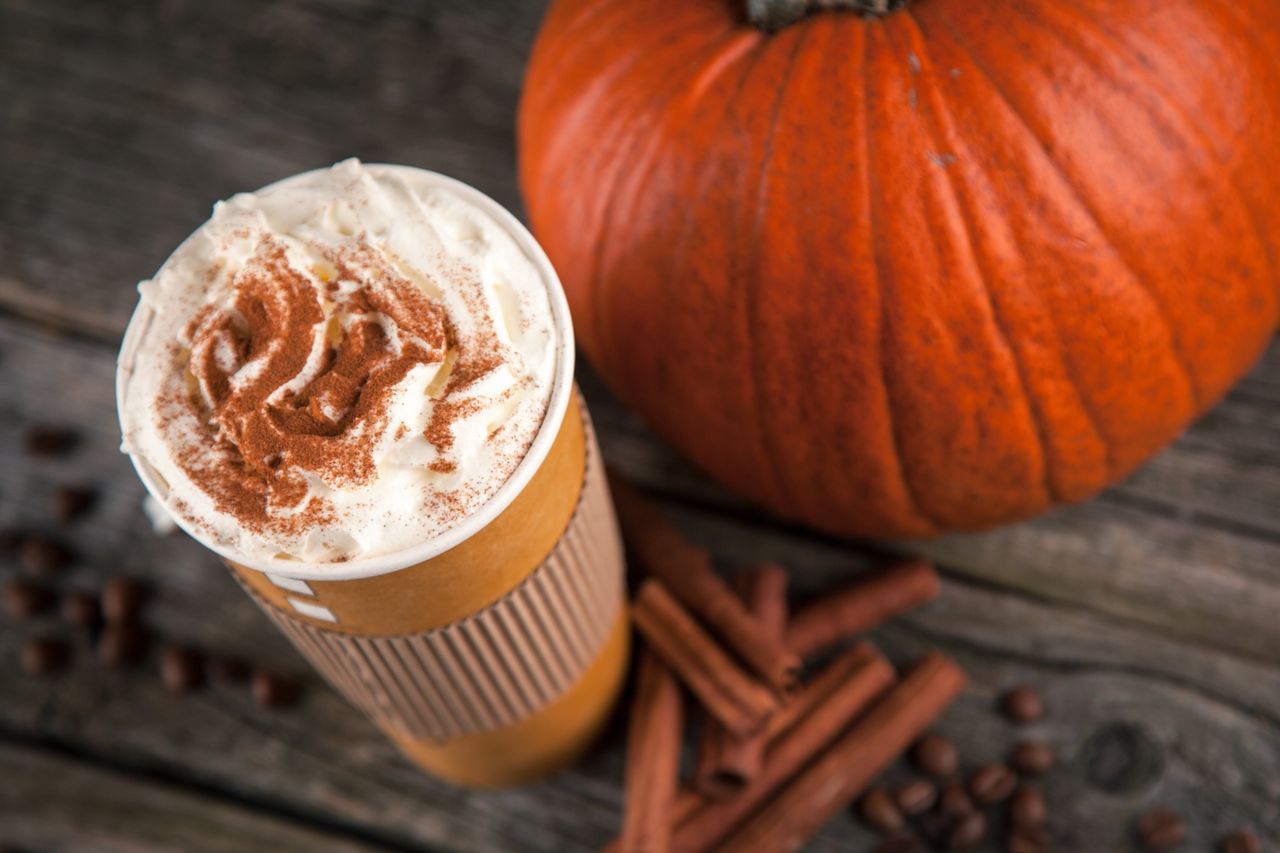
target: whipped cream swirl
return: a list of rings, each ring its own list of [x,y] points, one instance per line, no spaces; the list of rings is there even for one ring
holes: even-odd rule
[[[545,279],[501,223],[427,172],[348,161],[216,204],[213,216],[172,255],[153,279],[139,285],[145,326],[122,364],[121,414],[125,450],[146,465],[167,490],[164,506],[191,530],[222,549],[260,561],[338,562],[395,553],[437,537],[487,502],[514,471],[543,423],[555,379],[557,336]]]

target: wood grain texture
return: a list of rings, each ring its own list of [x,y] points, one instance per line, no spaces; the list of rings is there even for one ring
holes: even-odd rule
[[[150,578],[156,593],[146,617],[154,634],[304,674],[305,666],[209,554],[181,536],[156,538],[138,509],[143,490],[119,450],[112,389],[115,347],[136,298],[134,288],[206,214],[213,199],[352,154],[451,172],[517,209],[511,136],[521,66],[542,9],[538,3],[456,4],[325,0],[101,3],[0,0],[0,528],[52,529],[47,507],[56,485],[89,482],[101,492],[94,510],[64,534],[79,556],[57,586],[92,589],[116,572]],[[1051,716],[1029,732],[1056,745],[1063,763],[1046,781],[1061,851],[1131,850],[1133,816],[1153,804],[1174,807],[1190,820],[1189,849],[1207,849],[1230,829],[1250,824],[1270,847],[1280,846],[1280,475],[1280,346],[1275,345],[1241,386],[1173,446],[1129,480],[1088,503],[1004,530],[907,545],[841,542],[775,523],[707,481],[618,405],[587,368],[580,375],[608,461],[662,500],[680,527],[727,564],[775,560],[795,568],[796,601],[861,570],[878,554],[917,549],[938,559],[945,579],[941,599],[878,632],[875,639],[899,663],[938,646],[969,669],[974,685],[940,723],[970,765],[1002,756],[1018,735],[992,711],[1000,690],[1027,681],[1045,691]],[[53,619],[30,625],[0,620],[0,840],[79,850],[95,846],[70,817],[90,805],[88,827],[111,831],[112,849],[223,849],[248,836],[303,850],[316,832],[332,833],[351,849],[576,851],[593,849],[616,833],[621,813],[621,743],[617,730],[581,765],[554,780],[516,792],[467,792],[436,783],[409,767],[362,717],[314,679],[296,711],[264,715],[239,691],[218,687],[180,700],[164,693],[153,656],[135,672],[109,672],[94,666],[82,639],[70,673],[45,680],[22,676],[17,665],[19,644],[34,630],[61,631]],[[20,454],[22,431],[36,421],[75,424],[83,441],[67,459],[35,460]],[[807,849],[870,850],[873,838],[844,813]],[[205,847],[159,811],[208,829]],[[157,814],[127,810],[129,802],[155,802]],[[18,571],[6,557],[0,578]]]
[[[342,838],[341,834],[255,810],[240,803],[220,801],[183,792],[163,783],[51,753],[0,743],[0,772],[6,780],[0,791],[0,811],[7,815],[3,841],[27,849],[111,850],[120,853],[158,853],[162,851],[185,851],[189,853],[232,853],[252,849],[292,853],[306,853],[320,849],[337,853],[369,853],[387,849],[375,844]],[[69,801],[77,804],[73,818],[65,811]]]

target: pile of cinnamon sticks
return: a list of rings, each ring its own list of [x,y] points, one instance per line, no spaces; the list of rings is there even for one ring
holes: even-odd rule
[[[711,849],[760,853],[795,850],[856,797],[924,731],[965,686],[965,674],[952,662],[934,652],[900,675],[881,654],[864,641],[838,652],[814,675],[801,683],[804,662],[937,595],[938,577],[928,561],[913,558],[827,594],[791,617],[787,611],[785,570],[769,564],[741,571],[728,583],[715,572],[710,555],[684,538],[623,480],[610,477],[618,515],[632,558],[646,574],[634,599],[634,621],[643,643],[637,654],[638,676],[628,732],[625,815],[621,835],[605,848],[613,853],[692,853]],[[692,778],[681,783],[679,761],[686,720],[682,687],[694,698],[699,718],[697,762]]]

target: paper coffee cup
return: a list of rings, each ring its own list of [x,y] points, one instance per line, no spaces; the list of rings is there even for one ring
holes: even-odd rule
[[[254,560],[220,546],[176,515],[173,520],[222,557],[245,590],[330,684],[377,723],[410,758],[438,776],[467,785],[517,784],[558,769],[581,752],[601,728],[617,694],[626,667],[628,634],[624,600],[622,549],[599,452],[586,409],[573,387],[573,334],[565,298],[549,261],[527,230],[496,202],[462,183],[422,170],[413,170],[415,180],[437,182],[484,211],[504,227],[538,269],[546,285],[559,340],[553,386],[544,420],[522,461],[491,499],[444,534],[395,554],[341,563],[310,564],[288,559]],[[127,330],[118,367],[117,392],[120,409],[151,311],[140,305]],[[147,489],[163,502],[168,487],[142,457],[130,457]]]

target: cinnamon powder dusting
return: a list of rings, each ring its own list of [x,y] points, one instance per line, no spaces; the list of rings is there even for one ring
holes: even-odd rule
[[[219,509],[255,531],[297,536],[333,520],[333,507],[314,488],[316,480],[331,488],[360,488],[378,477],[374,452],[387,431],[389,410],[396,388],[417,365],[452,365],[443,388],[438,390],[423,436],[440,452],[452,447],[454,422],[478,411],[479,405],[458,393],[504,363],[496,338],[457,341],[445,311],[361,238],[323,256],[312,279],[293,266],[284,246],[264,236],[255,253],[233,278],[234,308],[204,307],[188,324],[182,337],[187,349],[173,347],[172,357],[185,364],[186,387],[161,408],[163,419],[194,414],[203,453],[188,453],[178,462],[193,481],[212,498]],[[441,474],[455,471],[456,463],[440,458],[425,467]],[[400,424],[394,437],[401,438],[407,429]]]

